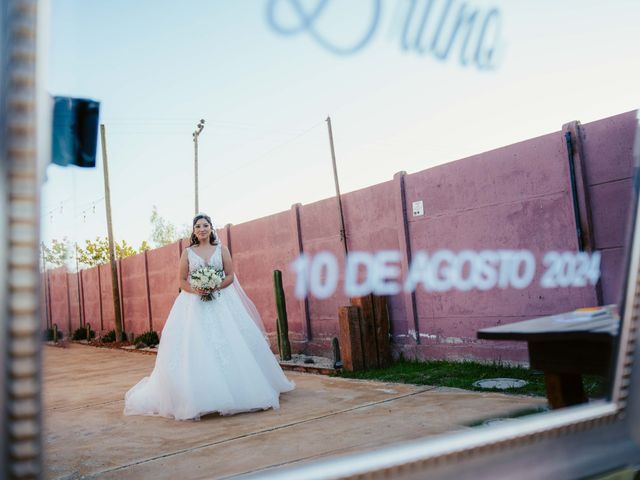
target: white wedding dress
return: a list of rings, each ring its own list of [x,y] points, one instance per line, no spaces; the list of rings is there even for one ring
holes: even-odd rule
[[[124,415],[155,415],[173,418],[177,420],[198,419],[203,415],[214,412],[229,415],[241,412],[279,407],[279,394],[293,389],[295,385],[286,378],[261,331],[252,318],[236,287],[233,284],[221,290],[219,296],[208,302],[202,301],[199,295],[182,291],[178,296],[170,312],[162,333],[154,369],[150,376],[144,378],[126,393]],[[204,265],[205,261],[188,247],[189,271]],[[217,269],[222,269],[221,245],[217,245],[208,263]]]

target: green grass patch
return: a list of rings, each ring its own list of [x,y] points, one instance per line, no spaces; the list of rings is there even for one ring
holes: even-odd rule
[[[468,361],[461,362],[441,361],[430,361],[422,362],[400,359],[389,367],[361,372],[353,372],[341,371],[335,375],[346,378],[373,380],[378,381],[444,387],[451,387],[479,391],[496,391],[506,393],[542,396],[546,395],[543,372],[519,367],[497,364],[484,364]],[[491,378],[509,378],[525,380],[529,383],[522,387],[503,390],[497,389],[484,389],[473,386],[474,381]],[[606,380],[600,376],[583,376],[585,392],[589,398],[603,398],[607,394]]]

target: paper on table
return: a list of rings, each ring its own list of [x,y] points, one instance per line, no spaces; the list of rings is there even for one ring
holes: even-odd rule
[[[563,314],[553,317],[553,321],[564,323],[582,322],[606,317],[612,313],[608,307],[592,307],[590,308],[586,308],[578,309],[573,312]]]

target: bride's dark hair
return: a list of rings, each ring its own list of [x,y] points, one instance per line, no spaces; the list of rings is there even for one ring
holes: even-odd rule
[[[219,240],[216,233],[211,219],[208,215],[204,214],[199,214],[194,217],[192,226],[193,228],[199,219],[204,219],[208,222],[212,229],[209,238],[209,243],[212,245],[219,245]],[[190,246],[199,245],[200,243],[196,235],[192,232],[190,239]]]

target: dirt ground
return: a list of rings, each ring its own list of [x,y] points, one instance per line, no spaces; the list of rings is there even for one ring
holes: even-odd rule
[[[531,397],[346,379],[306,373],[285,372],[297,385],[295,391],[281,395],[281,409],[224,417],[209,414],[198,421],[179,421],[158,417],[127,417],[122,414],[124,393],[153,369],[156,356],[73,344],[65,348],[45,346],[43,353],[45,477],[52,479],[97,478],[116,479],[164,479],[223,478],[258,472],[267,473],[271,469],[462,429],[468,429],[475,422],[503,417],[514,411],[546,405],[546,399]]]

